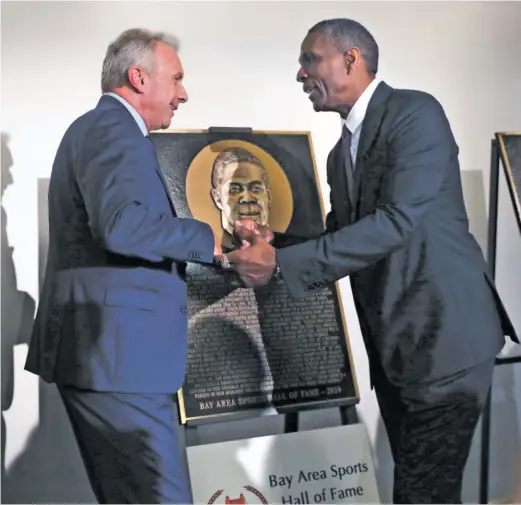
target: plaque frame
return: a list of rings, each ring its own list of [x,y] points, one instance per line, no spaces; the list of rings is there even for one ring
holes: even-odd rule
[[[521,131],[515,131],[499,132],[495,134],[498,144],[500,157],[503,165],[509,191],[514,208],[521,234],[521,196],[516,191],[514,175],[513,173],[511,160],[509,157],[505,143],[505,139],[508,137],[520,137],[520,143],[521,141]]]
[[[325,399],[314,402],[295,403],[285,406],[277,406],[277,415],[286,415],[286,431],[298,431],[298,420],[295,416],[304,411],[319,410],[325,408],[339,408],[343,424],[351,423],[353,418],[349,410],[360,402],[360,393],[347,323],[342,296],[338,282],[335,282],[335,294],[338,301],[338,308],[341,318],[341,326],[345,340],[347,355],[347,361],[352,379],[355,396],[329,400]],[[264,135],[296,135],[305,136],[308,144],[321,214],[322,223],[324,227],[326,215],[322,190],[319,177],[311,132],[304,130],[284,130],[254,129],[247,127],[209,127],[205,129],[186,129],[170,128],[152,131],[151,134],[166,135],[200,134],[205,135],[216,134],[220,135],[233,134]],[[187,416],[183,387],[177,392],[178,402],[178,411],[180,423],[187,428],[209,423],[255,418],[260,417],[259,409],[254,407],[233,413],[219,413],[202,416]]]

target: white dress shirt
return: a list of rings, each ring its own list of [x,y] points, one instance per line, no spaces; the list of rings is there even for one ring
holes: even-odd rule
[[[375,78],[364,91],[363,93],[355,103],[347,117],[343,122],[351,133],[351,156],[353,169],[355,169],[356,156],[363,122],[370,100],[380,82],[381,81]]]
[[[143,119],[135,109],[132,105],[123,98],[117,94],[112,92],[103,93],[116,99],[124,105],[133,117],[145,137],[148,135],[148,131]]]

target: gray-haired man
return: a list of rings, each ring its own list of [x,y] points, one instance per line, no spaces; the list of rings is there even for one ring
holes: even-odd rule
[[[186,503],[192,500],[179,449],[174,407],[176,393],[182,385],[185,374],[187,330],[187,288],[182,276],[186,261],[213,264],[214,255],[220,251],[209,225],[195,220],[178,218],[170,202],[149,131],[167,127],[179,105],[187,100],[177,42],[174,38],[141,30],[129,30],[118,37],[108,48],[102,71],[102,96],[96,108],[81,116],[67,130],[58,151],[52,171],[49,193],[49,216],[50,236],[47,272],[25,369],[57,384],[70,418],[92,487],[100,503]]]

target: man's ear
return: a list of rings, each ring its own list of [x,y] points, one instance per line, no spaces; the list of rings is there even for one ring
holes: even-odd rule
[[[143,93],[145,85],[146,85],[146,81],[148,77],[138,66],[133,66],[128,69],[127,75],[129,84],[133,89],[139,93]]]
[[[357,64],[360,58],[360,51],[356,48],[350,48],[343,52],[345,68],[346,68],[348,74],[350,73],[352,66]]]
[[[212,188],[211,191],[211,196],[213,201],[215,205],[219,210],[223,210],[223,207],[219,192],[214,188]]]

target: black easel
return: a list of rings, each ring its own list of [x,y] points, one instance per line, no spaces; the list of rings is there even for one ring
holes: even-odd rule
[[[343,426],[358,423],[358,417],[355,405],[350,405],[348,406],[340,406],[339,408],[341,423]],[[298,412],[294,412],[292,413],[285,414],[284,434],[298,432],[299,428],[299,423]]]
[[[496,264],[497,229],[498,209],[499,187],[499,170],[500,152],[497,139],[493,139],[491,143],[491,155],[490,178],[489,201],[488,241],[487,246],[487,261],[490,266],[493,277],[495,280]],[[491,419],[491,390],[488,395],[483,412],[482,417],[480,468],[480,504],[487,504],[489,499],[488,492],[489,468],[490,437]],[[513,356],[515,357],[496,358],[495,365],[503,365],[515,363],[521,363],[521,356]],[[510,191],[514,191],[514,188],[509,188]]]
[[[251,134],[253,130],[252,129],[251,127],[209,127],[208,129],[208,133],[211,134],[242,134],[247,133]]]

